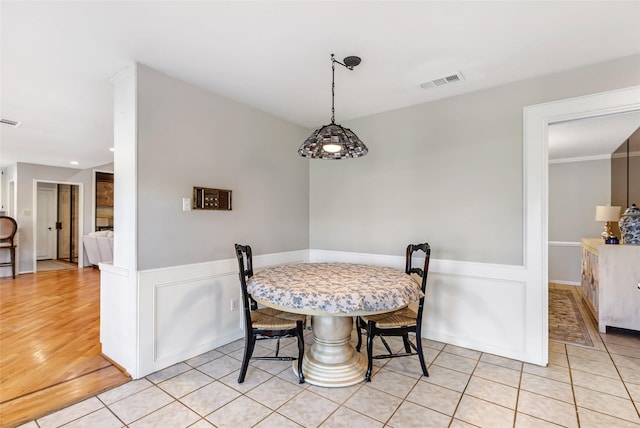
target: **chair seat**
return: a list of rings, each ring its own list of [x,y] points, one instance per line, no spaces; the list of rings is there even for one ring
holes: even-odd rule
[[[375,322],[378,328],[383,328],[404,327],[416,325],[417,313],[408,307],[406,307],[392,312],[366,316],[360,316],[366,322],[372,321]]]
[[[289,313],[270,308],[262,308],[250,312],[251,314],[252,327],[259,329],[276,330],[295,329],[297,321],[305,322],[306,316],[304,315]]]

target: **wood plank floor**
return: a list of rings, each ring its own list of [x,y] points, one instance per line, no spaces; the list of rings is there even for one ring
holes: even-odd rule
[[[128,377],[102,356],[99,338],[100,304],[100,275],[97,269],[86,268],[19,275],[15,279],[0,277],[0,426],[9,427],[44,415],[73,403],[129,381]]]

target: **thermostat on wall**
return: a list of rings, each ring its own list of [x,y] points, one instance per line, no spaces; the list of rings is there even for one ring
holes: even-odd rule
[[[193,187],[193,209],[198,210],[232,210],[232,191],[230,190],[206,188],[202,187]]]

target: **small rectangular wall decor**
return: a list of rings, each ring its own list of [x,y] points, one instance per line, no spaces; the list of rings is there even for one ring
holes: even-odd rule
[[[230,190],[206,188],[202,187],[193,187],[193,210],[232,210],[232,191]]]

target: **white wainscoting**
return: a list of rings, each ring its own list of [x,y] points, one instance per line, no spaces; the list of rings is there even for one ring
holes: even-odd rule
[[[108,292],[103,294],[103,313],[101,338],[105,354],[121,364],[136,379],[198,355],[243,337],[238,269],[235,258],[204,263],[137,272],[137,328],[131,327],[131,310],[125,310],[129,321],[117,318],[122,311],[120,296],[130,292],[130,277],[113,266],[105,266],[102,272],[103,286]],[[527,290],[525,269],[517,266],[497,265],[431,259],[423,333],[426,338],[533,363],[538,363],[540,350],[532,348],[537,330],[528,326],[526,306],[528,295],[533,291]],[[254,256],[254,269],[285,263],[334,261],[371,264],[404,269],[404,257],[319,250],[302,250],[293,252]],[[130,351],[133,339],[132,329],[136,332],[136,354]],[[238,299],[238,309],[231,311],[231,299]]]
[[[136,378],[142,377],[174,364],[188,359],[243,337],[241,292],[239,284],[237,260],[232,259],[143,271],[138,272],[139,308],[139,368]],[[266,266],[287,263],[303,262],[308,260],[308,250],[291,252],[254,256],[254,271]],[[237,309],[231,310],[231,300],[237,300]]]
[[[527,293],[537,293],[537,290],[526,290],[526,270],[519,266],[499,265],[431,259],[427,287],[426,311],[423,320],[423,336],[430,339],[507,357],[539,364],[540,349],[531,350],[539,330],[528,328],[526,313]],[[403,256],[395,256],[316,250],[310,250],[310,262],[336,261],[373,264],[404,269],[405,260]]]

